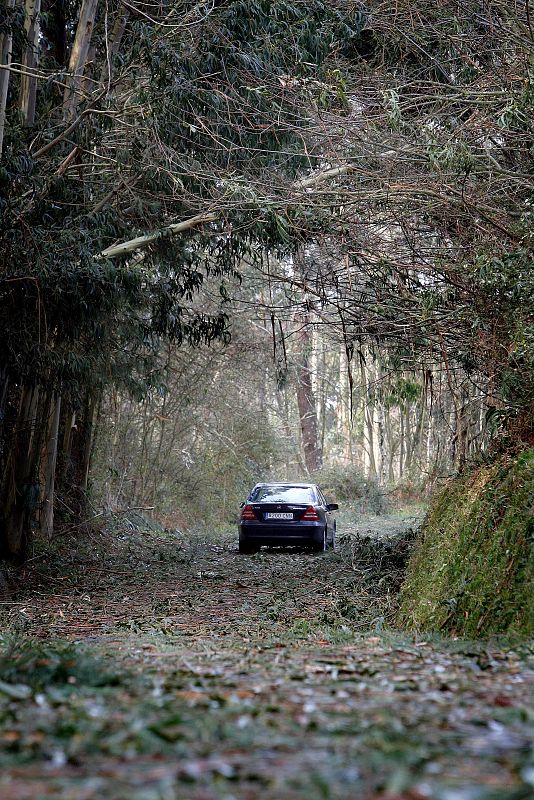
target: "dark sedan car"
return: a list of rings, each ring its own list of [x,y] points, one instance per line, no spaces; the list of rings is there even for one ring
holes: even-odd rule
[[[300,545],[311,546],[314,550],[321,551],[334,547],[336,524],[331,513],[339,508],[337,504],[327,503],[318,486],[310,483],[261,483],[256,485],[241,508],[239,524],[239,553],[253,553],[258,551],[262,545]]]

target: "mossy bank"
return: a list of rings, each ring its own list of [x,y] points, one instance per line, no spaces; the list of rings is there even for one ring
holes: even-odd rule
[[[407,577],[402,589],[398,622],[407,629],[443,631],[468,637],[485,636],[500,633],[524,635],[534,635],[534,450],[530,449],[514,456],[501,457],[491,464],[475,468],[453,479],[435,498],[423,525],[421,536],[409,563]]]

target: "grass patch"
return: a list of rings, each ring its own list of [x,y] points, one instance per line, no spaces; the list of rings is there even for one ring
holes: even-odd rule
[[[452,480],[433,502],[423,527],[421,537],[412,557],[402,591],[399,618],[401,624],[409,629],[439,630],[470,637],[507,633],[525,636],[534,634],[534,450],[528,450],[515,457],[502,457],[490,465],[479,467]]]

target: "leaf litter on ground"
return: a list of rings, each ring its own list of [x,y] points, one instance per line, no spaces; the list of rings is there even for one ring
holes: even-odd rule
[[[60,539],[53,554],[29,563],[20,574],[14,602],[1,606],[2,646],[0,656],[0,796],[2,800],[163,799],[217,800],[359,798],[366,800],[520,800],[534,797],[532,687],[534,683],[534,654],[527,644],[470,642],[408,636],[391,629],[396,599],[414,534],[411,528],[386,521],[382,536],[380,518],[352,524],[334,553],[316,555],[297,551],[263,551],[253,556],[239,556],[234,535],[190,536],[159,530],[88,531],[86,536]]]

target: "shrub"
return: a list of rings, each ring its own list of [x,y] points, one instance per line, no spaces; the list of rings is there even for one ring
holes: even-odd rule
[[[362,512],[367,512],[381,515],[387,511],[387,498],[375,479],[365,477],[355,466],[324,466],[320,471],[314,474],[313,478],[320,486],[327,498],[337,502],[347,503],[357,507]]]

